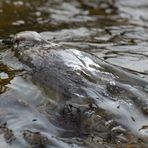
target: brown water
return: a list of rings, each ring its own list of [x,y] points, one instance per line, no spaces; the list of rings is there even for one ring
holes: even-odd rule
[[[119,77],[119,85],[123,90],[119,93],[117,88],[110,86],[108,88],[113,98],[119,100],[116,102],[109,100],[102,104],[98,102],[102,108],[106,109],[106,112],[102,111],[96,111],[94,117],[97,113],[97,119],[89,120],[87,126],[83,122],[80,124],[88,127],[93,126],[95,122],[100,125],[92,132],[86,132],[85,130],[80,134],[73,133],[69,131],[74,125],[69,121],[70,112],[65,119],[53,119],[52,110],[59,115],[59,111],[53,108],[56,103],[53,99],[55,94],[50,93],[48,95],[39,87],[32,83],[28,77],[24,76],[24,66],[8,49],[1,49],[0,60],[1,60],[0,71],[0,114],[1,132],[0,136],[2,140],[0,142],[0,147],[28,147],[28,145],[42,147],[41,145],[49,145],[46,147],[103,147],[107,146],[114,147],[148,147],[148,133],[147,129],[148,125],[147,109],[148,87],[148,0],[142,0],[138,1],[132,0],[108,0],[104,1],[98,0],[75,0],[71,1],[65,0],[56,0],[52,1],[48,0],[0,0],[0,38],[6,38],[20,31],[33,30],[41,33],[43,37],[53,42],[61,44],[69,48],[75,48],[79,50],[88,52],[106,61],[110,66],[105,66],[105,71]],[[62,129],[64,122],[68,122],[68,130]],[[90,111],[89,105],[87,103],[83,110]],[[93,64],[89,59],[81,58],[86,62]],[[41,131],[45,137],[40,136],[40,133],[34,132]],[[56,126],[58,121],[61,122],[62,126]],[[112,131],[111,137],[105,136]],[[92,71],[97,69],[93,65]],[[74,116],[78,116],[75,110]],[[67,105],[65,111],[67,114]],[[31,137],[29,140],[25,137]],[[3,124],[7,121],[7,125]],[[24,140],[21,136],[24,135]],[[116,140],[113,140],[115,135]],[[11,129],[15,132],[12,133]],[[77,53],[79,57],[82,57]],[[29,130],[31,127],[32,131]],[[53,103],[54,105],[49,105]]]

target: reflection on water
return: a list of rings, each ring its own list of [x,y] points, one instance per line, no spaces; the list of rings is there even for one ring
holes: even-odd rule
[[[39,31],[43,39],[54,43],[45,47],[46,51],[40,47],[35,47],[29,52],[22,51],[23,55],[17,55],[9,49],[0,48],[1,51],[0,58],[0,123],[1,138],[0,145],[7,147],[20,147],[32,146],[41,147],[48,145],[47,147],[107,147],[148,147],[147,143],[148,131],[148,121],[147,117],[148,113],[148,49],[148,33],[147,29],[148,15],[148,0],[137,1],[133,0],[92,0],[75,0],[71,1],[61,0],[57,1],[43,0],[0,0],[0,38],[5,38],[11,36],[20,31],[31,30]],[[44,59],[43,69],[38,69],[32,74],[32,65],[30,66],[27,54],[34,59],[33,63],[37,69],[40,66],[42,59]],[[84,51],[93,54],[95,57],[83,52]],[[50,46],[54,49],[47,53]],[[22,59],[24,63],[18,60],[18,56]],[[56,61],[52,65],[50,61]],[[33,83],[30,74],[33,75]],[[63,95],[66,89],[67,93]],[[70,96],[73,96],[67,101]]]

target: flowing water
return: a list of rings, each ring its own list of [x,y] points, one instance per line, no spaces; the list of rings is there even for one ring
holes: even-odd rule
[[[33,63],[29,63],[25,51],[18,55],[9,48],[0,47],[0,111],[0,147],[65,147],[83,147],[98,148],[113,147],[133,148],[148,147],[148,48],[148,0],[142,0],[138,1],[132,0],[69,0],[35,0],[0,0],[0,38],[3,39],[14,36],[17,32],[30,30],[39,32],[42,37],[52,43],[52,48],[57,49],[66,49],[66,55],[64,50],[57,51],[53,51],[52,55],[58,59],[54,71],[47,68],[48,72],[40,69],[34,73],[32,78],[32,64],[38,68],[40,65],[40,56],[48,62],[55,59],[48,59],[42,50],[36,55],[33,48],[29,54],[29,58],[35,59]],[[78,87],[78,90],[74,97],[75,100],[70,100],[67,104],[67,97]],[[60,72],[65,70],[65,64],[69,68],[66,72],[68,79],[64,79],[65,73]],[[73,71],[76,71],[82,80],[79,80]],[[63,96],[60,94],[66,89],[68,93]],[[54,91],[48,88],[56,88]],[[46,67],[46,63],[44,63],[43,67]],[[79,88],[79,83],[83,87]],[[62,64],[59,60],[64,61]],[[86,88],[85,84],[89,84]],[[83,94],[84,91],[87,95]]]

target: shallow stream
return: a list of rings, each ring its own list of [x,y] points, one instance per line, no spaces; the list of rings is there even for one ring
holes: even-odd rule
[[[39,80],[43,76],[39,74],[34,82],[30,77],[30,67],[24,63],[20,62],[15,54],[8,48],[0,48],[0,119],[0,147],[36,147],[76,147],[101,148],[112,147],[135,148],[148,147],[148,52],[148,0],[142,0],[139,1],[131,0],[52,0],[0,0],[0,39],[6,39],[21,31],[26,31],[30,30],[38,32],[45,39],[60,46],[67,48],[69,55],[59,54],[64,63],[76,70],[83,76],[94,89],[85,88],[86,93],[96,101],[91,105],[86,97],[83,103],[79,100],[72,103],[65,104],[62,109],[63,101],[58,105],[60,97],[59,95],[60,89],[55,92],[47,90]],[[102,100],[96,100],[99,95],[97,89],[102,90]],[[85,52],[97,58],[98,62],[92,60]],[[76,57],[68,56],[72,53]],[[51,85],[57,85],[54,81]]]

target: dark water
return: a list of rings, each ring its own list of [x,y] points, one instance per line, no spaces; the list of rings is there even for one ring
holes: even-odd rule
[[[110,85],[106,87],[114,101],[109,99],[102,103],[97,102],[103,110],[98,109],[94,111],[91,105],[86,102],[82,105],[76,104],[72,106],[66,105],[63,110],[66,115],[64,119],[60,118],[61,110],[56,107],[57,100],[54,99],[57,94],[54,92],[45,93],[42,85],[35,85],[28,76],[24,75],[24,68],[29,72],[30,68],[20,62],[11,51],[4,48],[1,49],[0,60],[1,60],[0,69],[0,136],[0,147],[43,147],[45,144],[48,147],[101,147],[148,147],[148,100],[148,10],[148,0],[142,0],[138,1],[132,0],[108,0],[104,1],[98,0],[75,0],[71,1],[65,0],[56,0],[52,1],[48,0],[19,0],[0,0],[0,37],[5,38],[12,36],[20,31],[33,30],[41,33],[42,36],[50,41],[64,46],[70,49],[76,49],[93,54],[101,59],[105,60],[109,64],[98,65],[85,56],[75,52],[76,56],[82,58],[80,62],[66,56],[65,63],[71,63],[71,67],[77,65],[76,69],[81,70],[81,64],[82,60],[86,65],[94,65],[86,68],[93,73],[85,73],[84,77],[92,83],[94,78],[86,74],[93,74],[99,70],[104,70],[105,75],[100,82],[110,82]],[[91,114],[90,118],[82,117],[83,122],[78,119],[80,113],[76,111],[82,108],[81,113],[86,112]],[[77,124],[69,121],[70,116],[74,116],[73,119],[78,122]],[[74,132],[71,129],[79,129],[83,130]],[[85,127],[76,128],[78,124]],[[69,114],[69,108],[72,109]],[[104,89],[104,85],[100,86]],[[90,94],[95,98],[94,94]],[[59,121],[61,124],[59,127]]]

